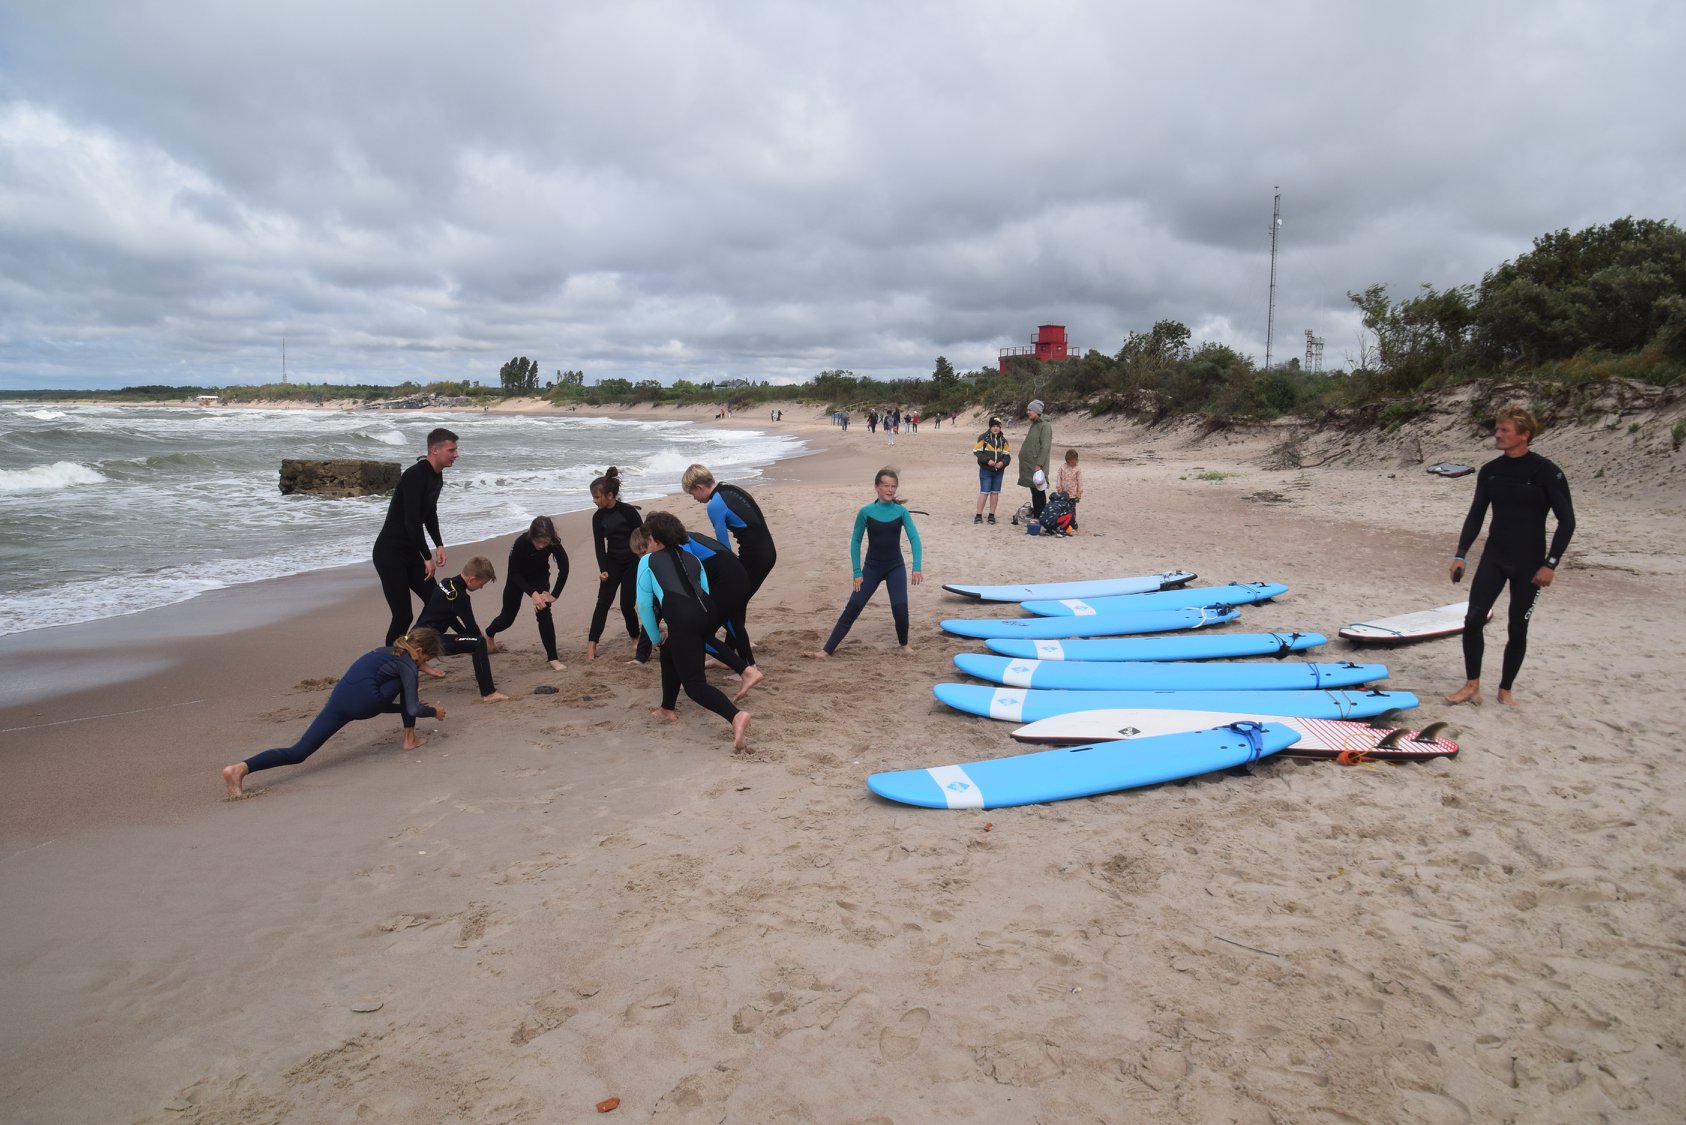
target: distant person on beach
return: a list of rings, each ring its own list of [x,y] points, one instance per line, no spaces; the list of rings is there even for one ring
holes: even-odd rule
[[[1074,449],[1068,449],[1058,470],[1055,481],[1055,491],[1064,493],[1069,501],[1071,509],[1071,519],[1068,526],[1068,531],[1075,532],[1079,529],[1077,516],[1078,504],[1082,497],[1082,474],[1079,464],[1079,452]]]
[[[736,538],[738,558],[751,579],[750,596],[759,590],[776,564],[777,551],[767,522],[753,496],[737,485],[717,482],[709,469],[701,464],[693,464],[686,469],[681,478],[682,489],[705,506],[717,540],[727,544]]]
[[[876,434],[879,418],[876,410],[869,410],[866,416],[866,420],[869,432],[869,435]]]
[[[510,551],[501,611],[485,630],[486,651],[493,654],[498,651],[494,638],[511,627],[515,621],[523,598],[530,599],[547,662],[554,671],[565,671],[565,665],[559,660],[551,608],[565,587],[569,574],[569,559],[558,538],[550,517],[540,516],[532,520],[528,532],[515,538]],[[550,581],[550,563],[556,562],[557,572],[553,586]]]
[[[1462,580],[1467,552],[1481,531],[1489,506],[1493,516],[1482,555],[1470,584],[1469,605],[1462,634],[1466,684],[1445,698],[1451,703],[1479,703],[1486,619],[1502,590],[1509,586],[1509,627],[1497,697],[1500,703],[1515,704],[1512,688],[1526,653],[1528,625],[1541,591],[1551,584],[1576,526],[1567,479],[1557,465],[1528,448],[1539,427],[1533,413],[1514,405],[1497,413],[1494,442],[1501,455],[1479,469],[1472,503],[1462,529],[1450,573],[1453,583]],[[1548,548],[1545,533],[1547,512],[1555,516],[1556,526]]]
[[[390,501],[387,515],[374,543],[373,562],[392,616],[385,640],[388,645],[406,631],[414,618],[410,597],[413,592],[425,604],[429,596],[430,578],[447,562],[437,516],[437,503],[443,484],[443,471],[453,465],[458,456],[458,436],[445,428],[436,428],[427,436],[427,455],[404,471]],[[426,536],[430,535],[437,547],[430,551]]]
[[[912,550],[912,584],[922,583],[922,545],[910,511],[896,495],[899,485],[898,471],[885,467],[875,475],[876,500],[857,511],[850,547],[854,589],[822,650],[809,654],[818,658],[829,658],[836,650],[880,584],[886,584],[898,643],[903,653],[910,653],[907,572],[901,550],[901,534],[905,528]],[[864,564],[861,549],[863,536],[869,541]]]
[[[464,566],[460,574],[438,582],[418,620],[418,626],[439,632],[444,655],[470,655],[482,702],[493,703],[507,700],[508,696],[496,690],[491,670],[489,649],[476,621],[470,594],[497,580],[492,562],[482,556],[473,556]]]
[[[676,701],[681,687],[692,701],[724,718],[732,727],[734,750],[743,751],[751,713],[740,710],[706,679],[705,647],[713,631],[718,611],[711,596],[706,572],[698,558],[682,549],[689,535],[677,517],[665,512],[653,512],[643,523],[649,538],[649,550],[639,562],[637,576],[637,606],[644,629],[658,646],[662,678],[662,704],[651,714],[670,723],[678,720]]]
[[[985,507],[988,507],[987,522],[993,526],[996,522],[996,512],[1005,469],[1011,462],[1010,444],[1003,431],[1001,418],[991,416],[987,431],[979,435],[974,447],[974,454],[979,468],[979,492],[973,524],[985,523]]]
[[[443,653],[440,636],[431,629],[416,628],[396,639],[390,648],[377,649],[359,658],[336,683],[325,706],[298,741],[288,748],[267,750],[221,770],[228,798],[244,797],[243,781],[249,774],[280,766],[301,764],[347,724],[387,713],[402,714],[403,750],[410,751],[426,743],[415,735],[415,720],[424,716],[444,720],[445,708],[421,702],[418,693],[417,668]]]
[[[1043,417],[1044,403],[1040,399],[1030,401],[1025,410],[1031,422],[1020,444],[1018,484],[1030,490],[1032,518],[1039,519],[1047,498],[1047,474],[1053,439],[1052,426]],[[1041,483],[1037,482],[1037,474],[1041,474]]]
[[[590,490],[596,509],[592,518],[593,545],[599,568],[599,587],[588,634],[587,659],[594,660],[607,620],[609,611],[618,593],[621,613],[628,636],[636,643],[639,628],[634,586],[638,562],[628,546],[628,534],[642,523],[637,507],[619,500],[620,482],[618,470],[612,465],[604,475],[591,481]]]

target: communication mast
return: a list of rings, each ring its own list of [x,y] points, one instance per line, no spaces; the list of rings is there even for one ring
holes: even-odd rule
[[[283,385],[288,384],[288,378],[286,364],[286,358],[285,339],[283,336],[282,341],[281,353],[282,364],[281,381]]]
[[[1274,302],[1276,283],[1276,265],[1278,238],[1278,233],[1281,226],[1280,209],[1280,189],[1278,184],[1274,190],[1273,218],[1270,233],[1271,242],[1270,265],[1269,296],[1267,319],[1267,343],[1264,369],[1269,370],[1272,364],[1273,327],[1274,323]]]
[[[1314,335],[1311,329],[1306,329],[1305,334],[1305,370],[1312,372],[1322,372],[1324,345],[1324,339]]]

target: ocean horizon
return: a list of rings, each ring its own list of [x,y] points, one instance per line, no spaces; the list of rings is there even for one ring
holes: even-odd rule
[[[633,501],[674,493],[684,467],[701,462],[740,481],[754,481],[771,463],[806,452],[801,439],[772,429],[718,429],[690,421],[531,414],[298,410],[100,405],[0,404],[0,556],[10,580],[0,595],[0,636],[133,614],[242,584],[367,561],[389,503],[388,495],[333,500],[279,492],[279,467],[283,458],[383,460],[407,466],[424,454],[427,431],[441,425],[459,434],[461,456],[447,475],[438,510],[447,545],[516,534],[540,514],[554,516],[590,507],[589,482],[613,464],[621,471],[624,497]]]

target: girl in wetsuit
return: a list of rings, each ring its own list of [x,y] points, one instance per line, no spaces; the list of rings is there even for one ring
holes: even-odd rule
[[[619,500],[620,480],[617,469],[611,466],[603,476],[593,480],[590,487],[593,501],[597,508],[592,517],[593,543],[599,567],[599,589],[588,635],[587,659],[595,659],[597,646],[601,639],[611,605],[619,593],[621,612],[628,635],[636,642],[639,631],[639,621],[634,605],[634,583],[639,562],[628,546],[628,534],[642,523],[637,508]]]
[[[705,647],[716,626],[717,618],[706,572],[696,557],[682,549],[689,536],[677,517],[665,512],[652,513],[643,525],[649,537],[649,551],[639,561],[636,580],[638,614],[651,640],[659,640],[662,692],[661,706],[652,714],[666,721],[677,721],[676,702],[681,686],[693,702],[715,712],[732,726],[735,750],[743,750],[750,714],[739,709],[706,680]],[[660,631],[664,620],[668,629],[665,638]]]
[[[566,666],[559,659],[551,607],[563,590],[569,575],[569,561],[549,517],[539,516],[532,521],[528,532],[515,538],[510,551],[501,611],[485,630],[486,651],[490,654],[498,651],[493,637],[511,627],[517,617],[523,597],[530,598],[547,661],[553,670],[564,671]],[[548,582],[551,560],[557,563],[557,574],[553,586]]]
[[[922,583],[922,544],[910,512],[896,497],[900,477],[894,469],[882,468],[875,477],[876,500],[858,510],[851,540],[851,560],[854,574],[853,591],[823,649],[810,655],[822,658],[831,657],[881,582],[887,586],[898,643],[903,652],[911,652],[909,633],[907,574],[899,543],[904,527],[912,548],[912,583]],[[864,534],[869,543],[864,564],[861,555],[861,542]]]
[[[421,702],[417,692],[417,667],[439,657],[444,649],[438,632],[420,626],[397,638],[390,648],[377,649],[359,658],[338,681],[321,713],[313,721],[303,736],[291,747],[267,750],[224,768],[222,774],[229,798],[244,797],[243,780],[248,774],[275,767],[302,763],[348,723],[387,713],[401,713],[404,732],[403,750],[411,750],[425,744],[414,732],[417,717],[445,718],[444,708]]]
[[[1528,624],[1541,590],[1550,585],[1575,528],[1575,519],[1565,476],[1554,463],[1528,449],[1538,425],[1532,413],[1517,406],[1500,411],[1495,424],[1495,444],[1502,454],[1481,468],[1450,572],[1454,583],[1462,579],[1466,553],[1478,535],[1490,506],[1492,519],[1483,553],[1473,578],[1463,635],[1466,684],[1446,697],[1450,703],[1479,702],[1486,618],[1503,589],[1510,588],[1508,637],[1503,656],[1497,699],[1502,703],[1514,703],[1511,690],[1526,653]],[[1548,549],[1545,536],[1546,513],[1555,514],[1557,524]]]
[[[693,464],[682,474],[681,487],[698,502],[706,505],[716,539],[728,544],[735,535],[738,557],[750,579],[750,597],[757,592],[777,562],[776,548],[765,518],[751,495],[736,485],[717,483],[709,469],[701,464]]]

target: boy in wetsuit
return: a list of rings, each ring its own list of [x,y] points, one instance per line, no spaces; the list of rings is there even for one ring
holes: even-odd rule
[[[470,654],[482,702],[493,703],[506,700],[507,696],[495,689],[485,640],[476,621],[470,598],[471,593],[496,580],[495,568],[484,556],[475,556],[467,562],[459,576],[442,580],[436,586],[417,624],[440,632],[443,652],[448,655]]]
[[[1479,534],[1489,506],[1493,515],[1483,553],[1473,578],[1463,635],[1466,684],[1445,698],[1452,703],[1479,703],[1484,624],[1501,590],[1510,586],[1509,627],[1497,697],[1501,703],[1515,704],[1511,689],[1526,652],[1528,624],[1541,590],[1550,585],[1575,528],[1575,519],[1565,475],[1554,463],[1528,449],[1539,425],[1533,415],[1521,407],[1509,407],[1497,414],[1494,445],[1502,454],[1481,468],[1450,572],[1453,583],[1462,579],[1467,551]],[[1548,510],[1558,521],[1548,549],[1545,538],[1545,521]]]

